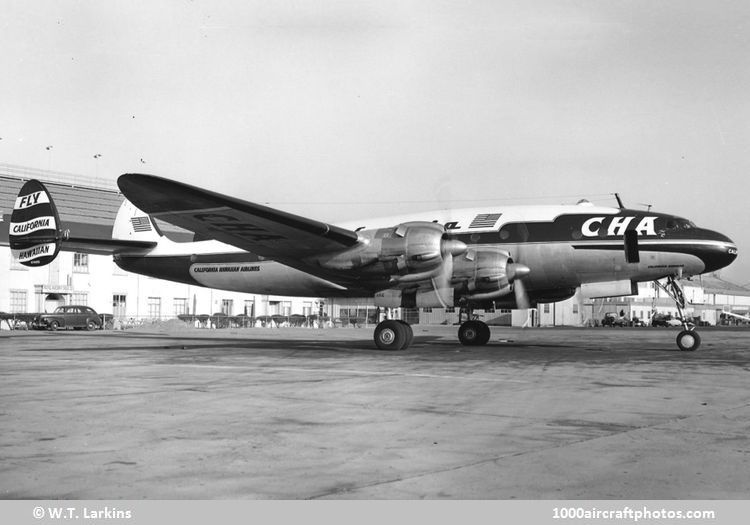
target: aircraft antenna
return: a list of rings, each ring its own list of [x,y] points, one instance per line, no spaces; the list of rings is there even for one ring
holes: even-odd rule
[[[617,201],[618,205],[621,210],[625,209],[625,208],[619,195],[620,194],[616,192],[612,195],[614,195]]]

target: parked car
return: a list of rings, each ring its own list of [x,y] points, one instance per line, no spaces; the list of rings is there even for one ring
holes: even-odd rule
[[[627,317],[622,317],[612,312],[607,312],[601,322],[601,326],[621,327],[630,326],[631,322]]]
[[[81,328],[89,330],[96,330],[102,328],[102,320],[95,310],[87,306],[79,305],[66,305],[57,307],[53,313],[40,314],[34,321],[34,326],[39,329],[45,329],[52,330],[72,328]]]
[[[671,314],[661,314],[657,313],[652,316],[651,326],[656,327],[667,327],[682,326],[682,321],[678,318],[672,317]]]

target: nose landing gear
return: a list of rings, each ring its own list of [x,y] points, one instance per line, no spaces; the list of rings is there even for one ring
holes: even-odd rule
[[[695,351],[700,347],[701,339],[694,326],[686,321],[684,315],[683,310],[685,306],[685,301],[684,294],[680,285],[672,276],[668,276],[666,286],[658,281],[653,281],[673,299],[677,308],[679,316],[683,326],[683,330],[677,335],[676,342],[681,351]]]

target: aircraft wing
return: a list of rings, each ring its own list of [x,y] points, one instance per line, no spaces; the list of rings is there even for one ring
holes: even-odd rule
[[[157,218],[194,232],[202,238],[215,240],[244,249],[257,255],[281,261],[295,261],[308,256],[340,251],[358,243],[358,235],[352,231],[257,204],[155,176],[142,174],[124,174],[118,178],[118,186],[129,201],[145,212]]]

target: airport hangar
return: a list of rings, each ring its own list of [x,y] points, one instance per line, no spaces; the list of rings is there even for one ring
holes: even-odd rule
[[[121,322],[138,322],[171,319],[181,315],[210,315],[221,313],[231,316],[246,315],[251,317],[323,314],[346,325],[375,323],[376,311],[371,300],[335,302],[324,298],[300,298],[243,293],[210,289],[156,279],[123,271],[112,260],[111,256],[63,252],[46,268],[27,268],[14,261],[8,246],[8,227],[15,198],[25,181],[34,178],[45,183],[56,202],[63,226],[86,235],[110,238],[111,228],[123,197],[112,182],[86,176],[0,163],[0,275],[7,276],[0,281],[0,312],[25,313],[51,311],[61,304],[79,304],[91,306],[98,312],[111,314]],[[604,299],[590,299],[577,296],[559,303],[542,304],[534,311],[475,311],[486,323],[495,325],[578,326],[595,324],[608,313],[641,319],[648,324],[653,312],[677,314],[674,303],[652,283],[639,283],[639,296]],[[750,290],[713,276],[704,276],[692,281],[683,281],[688,306],[687,313],[711,324],[734,318],[725,314],[747,316],[750,312]],[[460,313],[455,309],[398,309],[396,315],[412,324],[455,324]],[[192,233],[160,221],[161,232],[176,241],[192,239]]]

